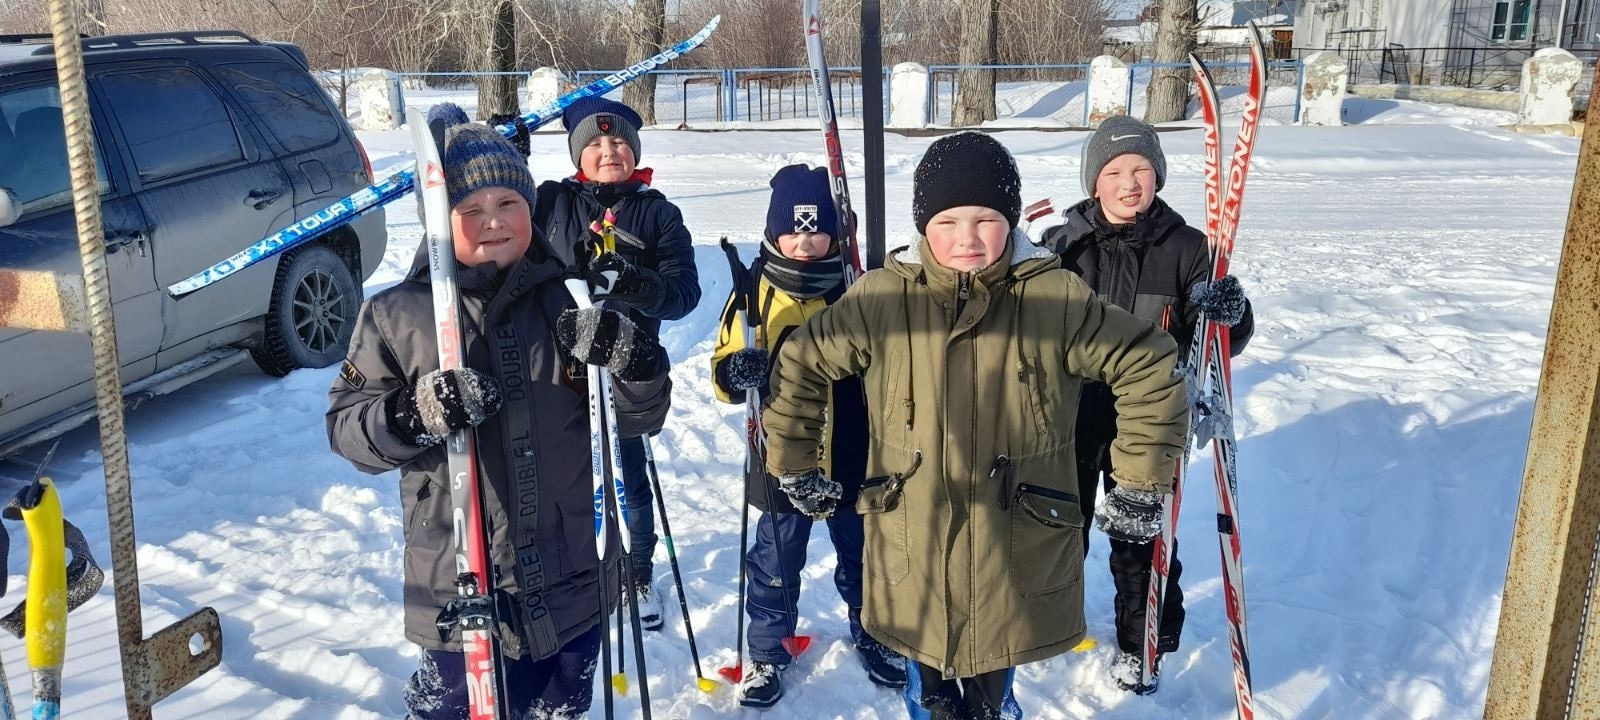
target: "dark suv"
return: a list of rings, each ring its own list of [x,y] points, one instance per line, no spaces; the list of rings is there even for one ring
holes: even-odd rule
[[[343,358],[362,297],[362,281],[376,269],[387,241],[383,210],[374,211],[318,241],[286,252],[177,300],[164,289],[372,182],[371,164],[345,120],[310,75],[306,55],[295,45],[257,41],[241,33],[227,31],[111,36],[83,40],[122,376],[131,402],[160,394],[250,357],[267,374],[279,377],[298,367],[327,367]],[[0,228],[0,267],[79,273],[59,94],[49,36],[0,36],[0,188],[9,191],[15,221]],[[0,329],[0,457],[93,417],[92,359],[87,336]]]

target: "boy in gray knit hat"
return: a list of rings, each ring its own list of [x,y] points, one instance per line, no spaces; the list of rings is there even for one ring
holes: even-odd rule
[[[1062,255],[1064,266],[1082,276],[1099,297],[1154,323],[1173,336],[1180,350],[1187,353],[1200,313],[1229,327],[1232,354],[1242,352],[1253,332],[1253,313],[1237,280],[1231,275],[1211,284],[1210,252],[1205,232],[1191,226],[1158,196],[1167,177],[1167,164],[1155,127],[1129,116],[1115,116],[1105,120],[1084,145],[1081,181],[1088,198],[1063,212],[1064,223],[1045,232],[1041,244]],[[1118,486],[1111,457],[1118,418],[1115,396],[1104,383],[1088,383],[1082,391],[1076,433],[1079,498],[1086,512],[1093,507],[1103,479],[1107,494],[1102,514],[1160,518],[1160,497]],[[1138,537],[1102,524],[1111,542],[1110,566],[1115,587],[1117,657],[1112,665],[1112,678],[1124,689],[1145,695],[1157,687],[1140,683],[1146,604],[1153,549],[1148,537]],[[1174,544],[1160,620],[1158,654],[1177,651],[1184,617],[1183,597],[1179,582],[1183,570]],[[1090,532],[1084,526],[1086,552]]]
[[[639,115],[625,104],[594,96],[574,103],[563,113],[575,175],[540,184],[533,222],[546,236],[553,254],[570,268],[590,278],[595,299],[623,312],[632,322],[654,334],[664,321],[683,319],[697,305],[701,292],[690,233],[678,208],[652,186],[652,170],[637,166],[642,152]],[[662,626],[661,602],[653,587],[653,556],[658,541],[654,520],[653,494],[646,469],[644,438],[623,433],[621,474],[626,491],[627,521],[633,555],[636,599],[642,625],[654,631]]]
[[[495,659],[508,695],[503,717],[581,716],[590,707],[594,668],[607,616],[617,604],[616,565],[601,566],[593,542],[586,375],[581,363],[605,364],[614,372],[619,432],[638,434],[657,431],[665,418],[669,387],[657,338],[614,310],[577,310],[564,285],[566,270],[535,237],[530,207],[535,198],[533,179],[521,155],[488,126],[469,123],[457,107],[441,105],[429,113],[441,140],[460,302],[463,368],[440,370],[426,242],[404,281],[375,295],[362,306],[342,371],[330,389],[326,423],[331,449],[367,473],[398,470],[404,532],[404,623],[406,637],[423,648],[420,666],[404,690],[408,718],[424,720],[467,718],[470,697],[461,638],[451,620],[457,596],[450,477],[443,441],[456,430],[470,430],[476,439],[496,606],[501,654]]]

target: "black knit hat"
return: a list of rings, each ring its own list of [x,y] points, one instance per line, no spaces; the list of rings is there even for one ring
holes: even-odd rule
[[[1013,229],[1018,225],[1021,211],[1020,176],[1013,158],[1003,145],[988,135],[976,132],[964,132],[940,138],[929,147],[914,173],[913,216],[918,234],[925,234],[928,221],[938,213],[954,207],[979,206],[991,208],[1003,215]]]
[[[532,209],[535,204],[535,184],[525,158],[503,137],[494,129],[486,125],[468,122],[444,127],[444,147],[441,159],[445,175],[450,205],[454,207],[477,189],[495,186],[508,188],[522,195]],[[465,113],[436,107],[429,117],[446,119],[465,117]]]

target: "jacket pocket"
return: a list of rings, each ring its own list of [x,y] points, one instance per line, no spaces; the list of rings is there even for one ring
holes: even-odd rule
[[[1044,370],[1037,353],[1030,353],[1025,357],[1019,358],[1018,377],[1024,404],[1030,412],[1035,434],[1041,437],[1047,436],[1053,431],[1045,409],[1047,404],[1044,386]]]
[[[1021,482],[1016,488],[1011,500],[1010,575],[1013,586],[1023,597],[1033,597],[1058,591],[1081,582],[1083,562],[1083,537],[1084,519],[1076,494]]]
[[[908,470],[890,475],[865,479],[854,507],[863,520],[863,564],[867,574],[895,585],[909,575],[910,563],[906,510],[903,504],[903,490],[905,483],[920,466],[921,454],[918,450]]]

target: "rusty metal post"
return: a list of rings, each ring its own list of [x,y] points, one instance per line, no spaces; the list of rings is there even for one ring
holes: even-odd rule
[[[1600,110],[1591,104],[1580,154],[1554,297],[1490,679],[1485,718],[1492,720],[1549,720],[1600,717],[1600,636],[1584,635],[1584,621],[1595,622],[1589,609],[1597,535],[1600,531],[1600,131]],[[1596,76],[1596,93],[1600,95],[1600,75]]]
[[[125,702],[129,720],[149,720],[153,705],[220,663],[222,637],[217,613],[207,606],[145,639],[143,629],[138,580],[131,482],[123,420],[123,401],[99,195],[95,183],[95,153],[76,5],[70,0],[50,0],[49,9],[83,277],[83,296],[94,359],[97,408],[106,483],[106,497]],[[71,307],[72,299],[63,294],[57,307]],[[60,312],[46,317],[66,316],[73,313]],[[32,302],[34,307],[50,303]]]

